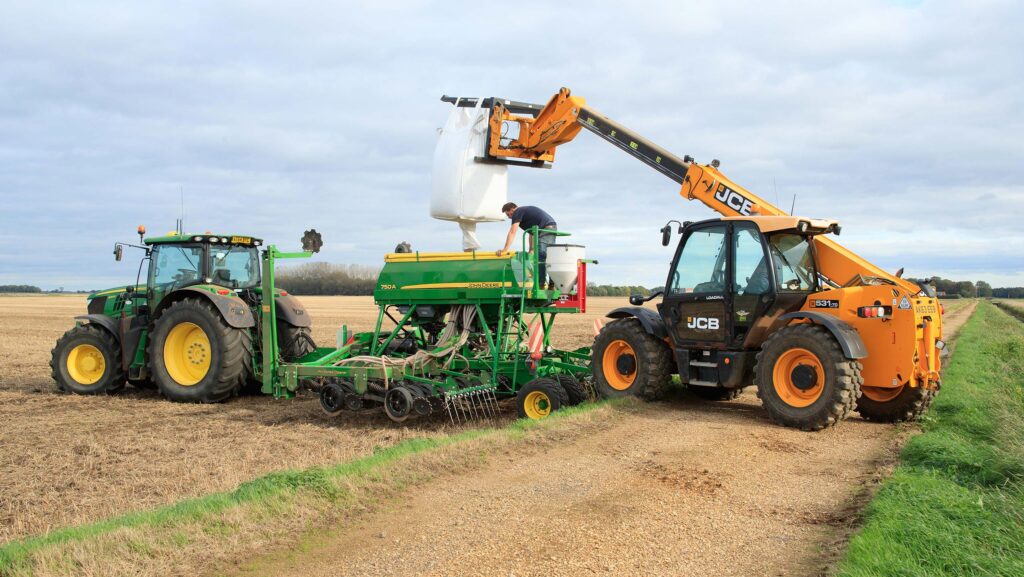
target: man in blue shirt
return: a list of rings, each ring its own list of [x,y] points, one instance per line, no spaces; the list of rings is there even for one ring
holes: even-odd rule
[[[546,276],[546,268],[545,264],[548,246],[554,242],[557,237],[553,234],[542,232],[546,230],[557,231],[557,225],[553,217],[543,210],[534,206],[526,206],[518,207],[514,202],[509,202],[502,207],[502,211],[512,222],[504,248],[495,252],[498,257],[509,251],[519,229],[527,230],[535,226],[540,229],[538,242],[540,287],[544,287]],[[532,234],[529,240],[530,251],[534,250]]]

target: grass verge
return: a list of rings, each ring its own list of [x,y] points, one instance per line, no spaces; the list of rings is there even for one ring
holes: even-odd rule
[[[589,403],[563,410],[542,421],[516,421],[505,427],[472,429],[441,438],[413,439],[375,451],[373,455],[328,467],[270,473],[241,485],[232,492],[217,493],[152,510],[124,515],[95,523],[61,529],[44,535],[8,543],[0,547],[0,576],[99,575],[172,575],[197,573],[273,544],[280,544],[313,527],[335,522],[371,507],[411,485],[447,473],[475,467],[497,452],[505,454],[521,441],[535,447],[593,427],[603,427],[617,410],[632,405],[628,401]]]
[[[983,301],[958,337],[956,353],[944,371],[942,391],[922,422],[923,433],[910,439],[901,454],[901,464],[880,489],[866,511],[864,528],[853,538],[837,573],[845,577],[888,576],[923,576],[1024,575],[1024,324]]]

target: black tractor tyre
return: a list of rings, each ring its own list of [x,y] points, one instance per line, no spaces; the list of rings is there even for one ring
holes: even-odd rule
[[[212,403],[222,401],[236,393],[251,369],[252,347],[250,330],[231,328],[212,304],[202,299],[187,298],[172,304],[157,317],[148,350],[151,373],[161,393],[170,400],[177,402]],[[200,329],[208,342],[188,341],[188,337],[196,328]],[[194,383],[176,380],[172,373],[182,377],[199,375]],[[168,367],[167,359],[172,359],[172,368]],[[205,374],[200,368],[206,363]],[[199,373],[188,373],[191,368]],[[184,333],[175,333],[176,329]]]
[[[569,405],[569,400],[567,392],[557,380],[549,378],[537,378],[527,383],[518,391],[516,398],[517,414],[519,418],[541,419],[558,410]]]
[[[574,406],[589,400],[589,394],[584,384],[573,376],[568,374],[558,374],[554,376],[567,394],[567,406]]]
[[[754,380],[758,395],[771,420],[779,425],[813,431],[832,426],[847,418],[853,410],[860,395],[861,367],[860,362],[845,357],[836,339],[825,327],[806,323],[783,327],[769,337],[756,357]],[[775,367],[785,354],[798,365],[777,384],[774,379]],[[822,376],[819,389],[818,372],[813,364],[802,364],[802,358],[816,364]],[[803,400],[799,395],[808,395]]]
[[[595,339],[591,355],[591,365],[597,394],[604,399],[627,396],[638,396],[650,401],[662,399],[670,383],[674,364],[671,350],[658,338],[646,332],[638,319],[630,317],[615,320],[605,325]]]
[[[288,362],[293,361],[307,354],[316,350],[316,344],[312,337],[310,327],[297,327],[279,319],[277,325],[277,335],[280,354],[283,361]]]
[[[856,409],[865,420],[876,422],[891,423],[916,420],[927,410],[937,393],[937,389],[926,389],[922,387],[912,387],[904,385],[903,390],[892,400],[882,402],[870,399],[867,395],[863,395],[858,399]]]
[[[84,325],[71,328],[60,337],[51,352],[50,364],[52,376],[59,390],[84,395],[112,394],[120,390],[126,385],[122,364],[122,356],[119,344],[112,334],[100,327],[93,325]]]
[[[712,401],[727,401],[737,399],[742,393],[742,388],[731,388],[687,385],[687,389],[696,396],[702,399]]]

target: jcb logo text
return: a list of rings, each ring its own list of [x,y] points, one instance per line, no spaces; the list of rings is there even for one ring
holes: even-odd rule
[[[719,329],[719,319],[710,317],[688,317],[687,327],[692,329],[703,330],[715,330]]]
[[[715,198],[725,204],[730,208],[745,216],[751,215],[753,203],[738,193],[729,188],[724,185],[719,185],[715,193]]]

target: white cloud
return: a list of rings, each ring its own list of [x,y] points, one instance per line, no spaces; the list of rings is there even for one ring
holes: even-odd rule
[[[401,239],[426,250],[458,247],[458,229],[430,219],[427,211],[434,132],[447,114],[441,93],[544,101],[563,84],[600,110],[679,154],[718,159],[735,181],[786,207],[795,193],[798,212],[842,219],[844,244],[887,269],[1024,286],[1024,235],[1018,221],[1024,207],[1024,76],[1019,57],[1024,45],[1016,27],[1024,12],[1015,2],[875,2],[706,3],[525,3],[503,18],[478,3],[397,2],[369,5],[329,2],[97,3],[59,6],[6,3],[0,9],[0,220],[6,239],[0,261],[0,281],[79,288],[118,284],[134,274],[134,265],[113,262],[108,253],[113,240],[131,240],[140,221],[154,231],[172,228],[183,190],[190,229],[246,231],[285,246],[313,225],[325,234],[324,261],[374,264]],[[512,199],[545,207],[601,262],[592,275],[596,282],[661,285],[669,257],[656,232],[666,219],[699,220],[716,215],[679,197],[675,184],[587,134],[560,150],[554,170],[513,172]],[[503,241],[504,224],[480,227],[488,247]]]

